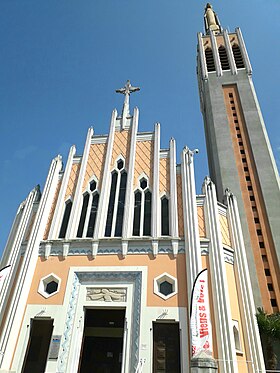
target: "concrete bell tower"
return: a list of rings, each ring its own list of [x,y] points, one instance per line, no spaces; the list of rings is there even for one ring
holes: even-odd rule
[[[210,173],[211,178],[217,186],[218,199],[223,202],[225,190],[229,188],[237,197],[241,218],[242,228],[253,289],[255,305],[264,307],[265,311],[270,313],[278,311],[280,307],[279,274],[280,246],[280,199],[279,176],[252,80],[252,70],[240,28],[236,28],[234,32],[229,32],[221,27],[219,20],[211,5],[207,3],[204,16],[205,34],[198,33],[198,45],[197,70],[201,109],[203,115]]]

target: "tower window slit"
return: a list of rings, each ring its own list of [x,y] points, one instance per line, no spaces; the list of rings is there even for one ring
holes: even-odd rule
[[[273,284],[272,283],[268,283],[267,286],[269,291],[274,291]]]
[[[161,200],[161,234],[164,235],[169,235],[169,200],[165,197],[164,196]]]
[[[117,179],[118,175],[116,171],[112,173],[111,182],[111,188],[109,202],[107,217],[105,233],[106,238],[111,236],[112,223],[113,219],[114,208],[116,191]]]
[[[277,307],[277,303],[276,299],[272,299],[270,300],[271,302],[271,306],[273,307]]]
[[[82,237],[83,235],[84,226],[87,212],[89,200],[89,194],[87,193],[85,193],[83,197],[83,202],[81,214],[79,224],[77,233],[77,237]]]
[[[140,191],[139,191],[135,193],[134,212],[133,232],[133,235],[136,236],[140,236],[140,228],[141,210],[141,205],[142,195]]]
[[[94,230],[96,218],[98,207],[99,198],[99,194],[97,193],[93,196],[92,203],[90,213],[90,215],[87,232],[87,237],[93,237]]]
[[[147,236],[151,235],[151,210],[152,196],[151,192],[147,191],[145,194],[144,213],[144,223],[143,234]]]
[[[229,70],[230,68],[230,67],[227,54],[225,47],[221,45],[218,49],[220,59],[222,70]]]
[[[237,68],[244,68],[244,63],[240,48],[237,44],[233,44],[232,49],[233,54],[235,62]]]
[[[207,47],[205,50],[205,56],[207,67],[208,72],[211,72],[216,70],[214,61],[213,52],[211,48]]]
[[[72,206],[72,201],[68,200],[65,204],[65,209],[64,214],[60,231],[59,236],[59,238],[65,238],[66,233],[68,225],[71,212]]]
[[[123,220],[125,201],[126,188],[127,178],[127,174],[124,170],[121,175],[120,187],[118,203],[117,215],[115,233],[115,237],[121,237],[122,235]]]
[[[265,248],[264,242],[262,241],[259,242],[259,247],[261,248]]]

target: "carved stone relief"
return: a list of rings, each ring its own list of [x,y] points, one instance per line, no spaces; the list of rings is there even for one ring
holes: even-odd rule
[[[89,301],[96,301],[103,302],[101,301],[108,302],[125,302],[126,300],[127,289],[125,288],[87,288],[86,300]]]

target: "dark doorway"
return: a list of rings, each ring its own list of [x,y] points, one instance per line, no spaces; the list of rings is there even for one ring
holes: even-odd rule
[[[173,322],[174,323],[160,322],[154,322],[153,325],[153,373],[181,373],[180,362],[180,338],[179,323]]]
[[[79,373],[121,373],[123,340],[125,313],[125,309],[86,309],[83,341],[80,362]]]
[[[53,319],[31,319],[30,330],[30,334],[27,348],[22,370],[22,373],[44,373],[47,361],[48,354],[53,327]]]

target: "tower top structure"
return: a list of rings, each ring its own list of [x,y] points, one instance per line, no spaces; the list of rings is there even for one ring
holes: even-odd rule
[[[120,93],[125,95],[125,97],[122,112],[122,117],[125,118],[128,116],[129,116],[129,97],[131,93],[135,92],[140,90],[140,87],[133,87],[130,82],[128,79],[124,87],[116,90],[116,93]]]
[[[206,35],[210,33],[210,30],[214,32],[214,34],[217,34],[221,32],[222,30],[220,23],[220,22],[217,15],[214,11],[212,5],[209,3],[207,3],[205,8],[204,19]]]

